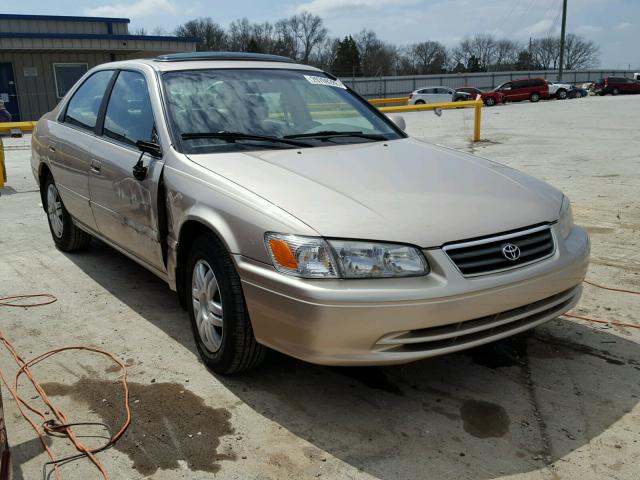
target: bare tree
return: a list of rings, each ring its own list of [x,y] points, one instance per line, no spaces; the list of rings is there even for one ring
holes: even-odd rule
[[[558,69],[560,44],[559,39],[560,38],[550,37],[543,38],[534,40],[532,44],[532,54],[534,62],[539,65],[543,69]]]
[[[284,48],[290,50],[289,56],[304,63],[308,63],[315,51],[323,44],[327,37],[327,30],[324,26],[321,17],[307,12],[303,12],[277,22],[276,27],[280,43]]]
[[[376,76],[389,75],[397,73],[399,54],[396,46],[386,43],[379,39],[374,31],[364,29],[354,37],[360,55],[361,67],[360,74],[364,76]]]
[[[522,45],[518,42],[507,39],[501,39],[496,42],[494,57],[492,61],[492,65],[493,69],[513,68],[518,61],[519,55],[522,50]]]
[[[227,50],[226,34],[223,28],[212,20],[210,17],[203,17],[188,21],[184,24],[177,27],[175,31],[175,36],[188,37],[196,37],[200,39],[200,43],[196,47],[197,51],[210,50],[218,51],[223,50]]]
[[[581,69],[591,67],[597,64],[599,59],[599,47],[593,41],[587,40],[580,36],[573,34],[568,34],[565,38],[565,69]]]
[[[484,33],[463,39],[455,50],[454,56],[457,62],[467,65],[475,58],[479,64],[481,70],[487,70],[494,62],[497,46],[497,42],[494,35]]]
[[[419,74],[442,73],[445,69],[447,58],[447,50],[440,42],[432,41],[426,41],[410,45],[406,48],[402,57],[402,69],[408,73]]]

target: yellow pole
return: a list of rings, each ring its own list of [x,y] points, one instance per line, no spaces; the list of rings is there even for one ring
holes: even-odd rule
[[[475,108],[474,131],[473,141],[476,142],[480,141],[481,119],[481,105],[477,105],[473,108]]]
[[[0,138],[0,188],[4,187],[4,185],[6,181],[6,173],[4,153],[4,148],[1,136]]]

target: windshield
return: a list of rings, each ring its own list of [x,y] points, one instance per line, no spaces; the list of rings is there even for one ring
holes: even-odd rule
[[[164,91],[172,129],[185,153],[206,153],[238,150],[276,148],[298,148],[302,145],[312,147],[350,143],[358,143],[403,138],[369,103],[351,94],[343,84],[328,77],[322,72],[303,70],[252,69],[207,69],[168,72],[163,74]],[[297,142],[286,143],[275,141],[285,138],[300,138]]]

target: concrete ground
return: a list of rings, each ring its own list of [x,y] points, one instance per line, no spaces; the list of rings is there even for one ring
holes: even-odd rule
[[[6,140],[9,181],[0,198],[0,295],[49,291],[59,302],[41,308],[0,308],[0,329],[27,359],[51,348],[72,344],[94,345],[115,353],[129,365],[133,424],[115,447],[98,455],[114,479],[318,479],[576,479],[636,479],[640,477],[640,355],[638,330],[557,319],[527,335],[466,352],[397,367],[348,369],[318,367],[275,354],[259,370],[233,377],[214,376],[199,362],[186,317],[173,293],[156,277],[97,241],[84,253],[67,255],[54,248],[29,168],[28,140]],[[576,220],[590,231],[593,243],[590,280],[640,291],[640,166],[638,162],[640,95],[506,105],[483,110],[483,143],[471,145],[472,110],[445,111],[441,119],[429,112],[406,114],[411,135],[490,158],[538,176],[561,188],[573,201]],[[115,429],[123,419],[118,372],[106,359],[83,353],[64,354],[34,368],[39,381],[74,421],[101,421]],[[40,479],[46,456],[3,388],[7,428],[12,447],[15,479]],[[640,297],[587,287],[577,313],[637,324]],[[64,479],[100,478],[93,465],[85,459],[63,466]],[[59,457],[73,452],[64,438],[49,441]],[[0,352],[0,366],[9,379],[16,370],[6,352]],[[76,430],[93,437],[105,434],[97,427]],[[24,398],[37,397],[25,386]],[[94,446],[103,439],[86,437]]]

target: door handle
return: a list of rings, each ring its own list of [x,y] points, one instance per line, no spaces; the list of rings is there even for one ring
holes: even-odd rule
[[[99,174],[101,171],[101,164],[100,162],[96,160],[93,160],[92,159],[90,168],[93,173],[95,173]]]

